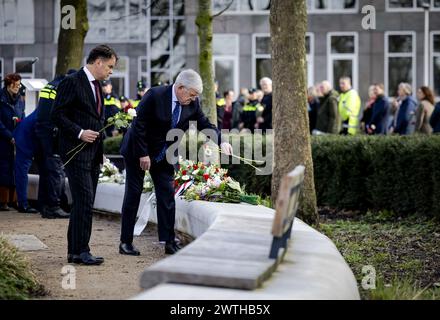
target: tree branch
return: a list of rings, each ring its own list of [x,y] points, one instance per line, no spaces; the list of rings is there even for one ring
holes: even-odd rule
[[[212,16],[212,20],[213,19],[219,16],[225,12],[227,10],[228,10],[234,1],[235,0],[231,0],[229,3],[224,9],[217,13]]]

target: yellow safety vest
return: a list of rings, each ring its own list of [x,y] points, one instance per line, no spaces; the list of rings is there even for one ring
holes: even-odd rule
[[[111,95],[110,99],[108,99],[104,98],[104,106],[108,106],[115,105],[120,109],[121,109],[120,101],[114,97],[112,96]]]
[[[360,98],[358,94],[353,88],[348,91],[340,94],[339,99],[339,103],[338,107],[339,111],[342,121],[348,121],[348,134],[355,135],[359,133],[360,129],[360,120],[361,102]]]
[[[56,96],[56,92],[57,93],[54,86],[50,84],[48,84],[40,91],[39,96],[39,98],[43,98],[53,100],[55,100]]]

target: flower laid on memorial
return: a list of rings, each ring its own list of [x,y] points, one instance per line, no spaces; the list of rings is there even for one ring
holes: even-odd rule
[[[220,166],[214,164],[206,165],[201,162],[195,162],[191,160],[185,160],[179,159],[179,169],[175,176],[175,186],[176,188],[181,185],[191,180],[192,180],[196,183],[206,182],[210,179],[220,179],[227,175],[227,170],[220,168]]]
[[[246,195],[243,191],[239,183],[227,175],[228,171],[215,164],[204,164],[200,162],[196,163],[190,160],[184,160],[180,159],[179,164],[179,169],[175,176],[175,186],[184,199],[189,200],[202,200],[214,202],[225,202],[236,203],[245,202],[253,204],[258,204],[258,199],[252,195]]]
[[[111,163],[109,159],[106,159],[102,166],[101,171],[99,177],[98,183],[113,183],[124,184],[125,180],[124,176],[120,173],[118,168],[112,163]]]

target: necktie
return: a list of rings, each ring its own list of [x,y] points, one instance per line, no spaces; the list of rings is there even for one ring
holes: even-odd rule
[[[95,89],[95,93],[97,109],[98,114],[100,115],[101,113],[102,106],[101,95],[99,82],[100,81],[96,80],[91,81],[93,82]]]
[[[175,107],[172,114],[171,125],[171,127],[172,129],[176,127],[178,122],[179,115],[181,107],[179,101],[175,101]],[[165,158],[167,146],[166,143],[165,143],[161,150],[161,152],[156,156],[155,161],[158,162],[162,161]]]

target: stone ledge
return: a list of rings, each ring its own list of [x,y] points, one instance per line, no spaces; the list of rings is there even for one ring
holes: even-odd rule
[[[292,230],[292,239],[283,261],[269,279],[263,283],[261,287],[254,290],[233,289],[216,287],[216,282],[207,286],[167,283],[162,283],[138,295],[132,299],[167,300],[173,299],[226,300],[264,299],[268,300],[283,299],[360,299],[356,281],[351,270],[331,240],[300,220],[295,218]],[[240,263],[240,254],[231,252],[229,245],[250,245],[251,250],[247,258],[252,259],[255,249],[271,242],[270,229],[263,221],[271,221],[274,211],[266,207],[243,204],[228,204],[199,201],[187,202],[183,200],[176,200],[176,229],[197,238],[175,256],[182,255],[184,260],[191,260],[193,251],[199,253],[215,239],[220,237],[228,250],[213,250],[213,257],[206,257],[209,259],[226,258],[230,255],[234,258],[234,263]],[[95,204],[96,209],[120,213],[124,192],[124,186],[113,184],[99,184]],[[254,228],[245,230],[237,225],[237,221],[246,221],[248,217]],[[153,272],[161,264],[169,264],[174,255],[151,266]],[[150,216],[150,221],[157,223],[157,216]],[[246,284],[242,289],[248,289],[250,281]],[[174,270],[179,273],[178,264]],[[270,243],[267,247],[267,257]],[[234,279],[231,275],[230,282]]]

